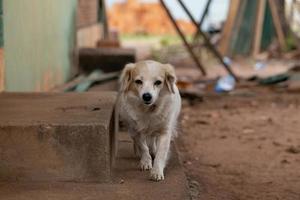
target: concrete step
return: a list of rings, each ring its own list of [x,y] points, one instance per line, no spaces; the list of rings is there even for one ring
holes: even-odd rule
[[[172,147],[172,152],[166,172],[165,180],[161,182],[154,182],[149,180],[149,171],[144,172],[139,170],[138,160],[134,155],[132,145],[132,141],[125,135],[121,135],[118,140],[118,152],[116,160],[116,164],[114,170],[113,182],[109,183],[76,183],[72,182],[38,183],[0,183],[0,199],[11,200],[36,200],[40,199],[55,200],[82,200],[80,199],[97,200],[101,199],[110,200],[150,200],[157,199],[162,200],[166,199],[175,200],[186,200],[191,199],[188,192],[187,181],[183,169],[179,162],[177,153],[173,144]]]
[[[0,93],[0,181],[62,181],[85,182],[106,182],[111,181],[111,172],[112,156],[114,153],[114,137],[115,127],[113,114],[116,97],[116,93],[112,92],[90,92],[86,93]]]

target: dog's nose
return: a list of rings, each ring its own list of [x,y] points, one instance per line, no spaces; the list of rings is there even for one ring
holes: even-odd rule
[[[153,96],[149,93],[145,93],[145,95],[144,93],[142,97],[145,102],[147,102],[151,101],[152,97]]]

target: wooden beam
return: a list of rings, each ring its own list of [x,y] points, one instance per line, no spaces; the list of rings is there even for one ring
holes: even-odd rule
[[[238,14],[240,6],[241,0],[231,0],[228,12],[227,18],[225,24],[223,28],[219,50],[222,55],[226,55],[228,52],[231,39],[233,31],[234,26],[236,21],[236,18]]]
[[[190,55],[194,61],[196,65],[200,70],[202,72],[203,76],[206,76],[207,74],[205,69],[194,52],[187,40],[184,34],[180,29],[173,16],[171,12],[166,5],[164,1],[165,0],[160,0],[161,5],[162,5],[166,12],[166,13],[171,21],[174,27],[184,44],[188,51]]]
[[[259,0],[258,3],[258,9],[257,14],[255,27],[253,49],[253,53],[252,53],[254,57],[258,55],[260,53],[261,45],[262,34],[263,30],[263,26],[265,15],[265,8],[266,10],[267,1],[265,0]]]
[[[281,50],[284,50],[286,46],[285,43],[285,38],[282,27],[280,20],[279,14],[278,13],[278,9],[275,0],[268,0],[270,6],[273,22],[275,27],[276,33]]]
[[[231,66],[227,63],[225,63],[221,54],[220,53],[210,41],[206,34],[202,31],[200,27],[197,27],[197,23],[196,21],[186,6],[183,2],[182,0],[177,0],[190,19],[191,21],[198,30],[200,35],[204,40],[204,42],[206,46],[213,54],[217,59],[224,67],[227,72],[231,75],[233,76],[236,81],[239,81],[237,76],[235,74],[231,68]]]
[[[201,30],[201,27],[207,14],[209,10],[209,8],[212,2],[212,0],[208,0],[205,7],[204,12],[203,12],[199,22],[198,25],[198,26]],[[199,35],[199,29],[197,29],[196,33],[194,35],[193,40],[195,41]]]

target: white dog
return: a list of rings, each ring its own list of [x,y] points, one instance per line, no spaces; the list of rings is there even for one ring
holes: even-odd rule
[[[176,78],[173,66],[167,64],[163,64],[153,61],[144,61],[133,64],[127,64],[122,72],[120,80],[120,88],[118,102],[121,120],[127,124],[129,133],[133,139],[135,152],[140,158],[140,166],[142,170],[151,170],[150,174],[152,180],[159,181],[164,179],[164,170],[168,157],[171,139],[176,135],[176,126],[181,107],[181,98],[176,83]],[[152,156],[154,160],[152,165]]]

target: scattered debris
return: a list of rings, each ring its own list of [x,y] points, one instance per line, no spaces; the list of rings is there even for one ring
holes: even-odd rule
[[[229,75],[222,77],[217,81],[215,88],[215,90],[217,93],[228,92],[233,90],[235,86],[236,82],[233,76]]]
[[[227,65],[231,65],[232,64],[232,60],[228,57],[226,56],[223,58],[223,62],[227,64]]]
[[[180,92],[180,94],[182,98],[186,98],[189,102],[190,105],[194,105],[196,101],[197,102],[202,102],[203,100],[203,88],[197,87],[199,86],[190,81],[189,82],[187,77],[184,77],[177,81],[177,86]]]
[[[256,65],[255,63],[254,68],[256,71],[261,70],[265,68],[267,67],[265,66],[267,66],[265,62],[261,61],[257,62],[256,61]]]
[[[186,98],[189,102],[190,105],[194,105],[197,102],[202,102],[203,100],[203,94],[199,92],[188,90],[180,90],[180,94],[182,98]]]
[[[281,74],[272,76],[259,80],[259,84],[264,85],[271,85],[279,83],[286,81],[290,78],[290,75],[289,75],[285,73],[283,74]]]

